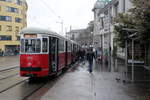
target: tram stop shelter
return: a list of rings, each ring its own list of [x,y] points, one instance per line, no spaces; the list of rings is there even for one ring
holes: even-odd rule
[[[137,30],[133,29],[123,28],[123,32],[124,31],[126,32],[125,43],[125,64],[126,70],[125,72],[126,78],[132,82],[146,81],[150,81],[150,79],[149,74],[150,76],[149,69],[148,71],[145,67],[146,52],[145,47],[141,42],[139,39],[137,32]]]

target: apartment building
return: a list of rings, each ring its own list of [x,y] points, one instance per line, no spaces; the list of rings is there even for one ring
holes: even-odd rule
[[[19,50],[19,41],[20,37],[19,34],[18,34],[21,29],[27,26],[27,15],[26,17],[27,9],[27,5],[26,0],[0,0],[0,49],[1,53],[3,51],[5,55],[11,55],[17,50]]]

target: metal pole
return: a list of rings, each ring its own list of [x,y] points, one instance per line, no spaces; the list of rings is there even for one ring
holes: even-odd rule
[[[62,25],[62,33],[64,36],[63,31],[63,19],[61,23]]]
[[[127,52],[128,48],[127,44],[128,40],[126,40],[125,43],[125,61],[126,73],[126,78],[128,75],[128,61]]]
[[[102,64],[104,67],[104,34],[102,34]]]
[[[111,72],[112,67],[111,69],[111,32],[110,27],[111,21],[110,16],[111,18],[110,13],[110,7],[109,9],[109,17],[108,15],[109,21],[109,35],[108,33],[109,37],[109,54],[108,52],[109,59],[108,63],[109,61],[109,68]]]
[[[61,24],[62,29],[61,32],[62,30],[62,35],[64,35],[63,32],[63,20],[62,18],[61,22],[55,22]],[[59,16],[59,18],[60,18],[60,17]]]
[[[134,82],[134,40],[132,38],[132,82]]]
[[[101,62],[103,66],[103,35],[101,33],[101,52],[100,50],[101,54],[100,57],[101,55]]]

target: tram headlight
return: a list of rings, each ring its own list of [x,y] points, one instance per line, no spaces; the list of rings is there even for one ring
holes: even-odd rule
[[[28,62],[28,66],[31,66],[33,64],[30,62]]]

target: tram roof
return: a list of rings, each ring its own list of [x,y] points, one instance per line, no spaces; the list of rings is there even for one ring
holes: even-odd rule
[[[38,28],[32,27],[28,27],[23,29],[22,29],[20,33],[21,34],[28,33],[32,34],[32,33],[36,34],[34,33],[43,34],[58,34],[54,32],[49,30]]]
[[[20,31],[20,34],[28,33],[33,34],[38,33],[36,34],[41,34],[45,35],[43,34],[49,35],[53,35],[58,37],[63,38],[67,40],[72,42],[73,43],[77,44],[75,41],[71,40],[70,39],[60,35],[55,32],[51,31],[47,29],[44,29],[32,27],[28,27],[23,29]]]
[[[22,34],[27,33],[31,34],[35,34],[35,33],[43,35],[50,35],[55,36],[66,39],[66,38],[58,34],[57,33],[47,29],[44,29],[32,27],[29,27],[22,29],[23,30],[19,33]]]

